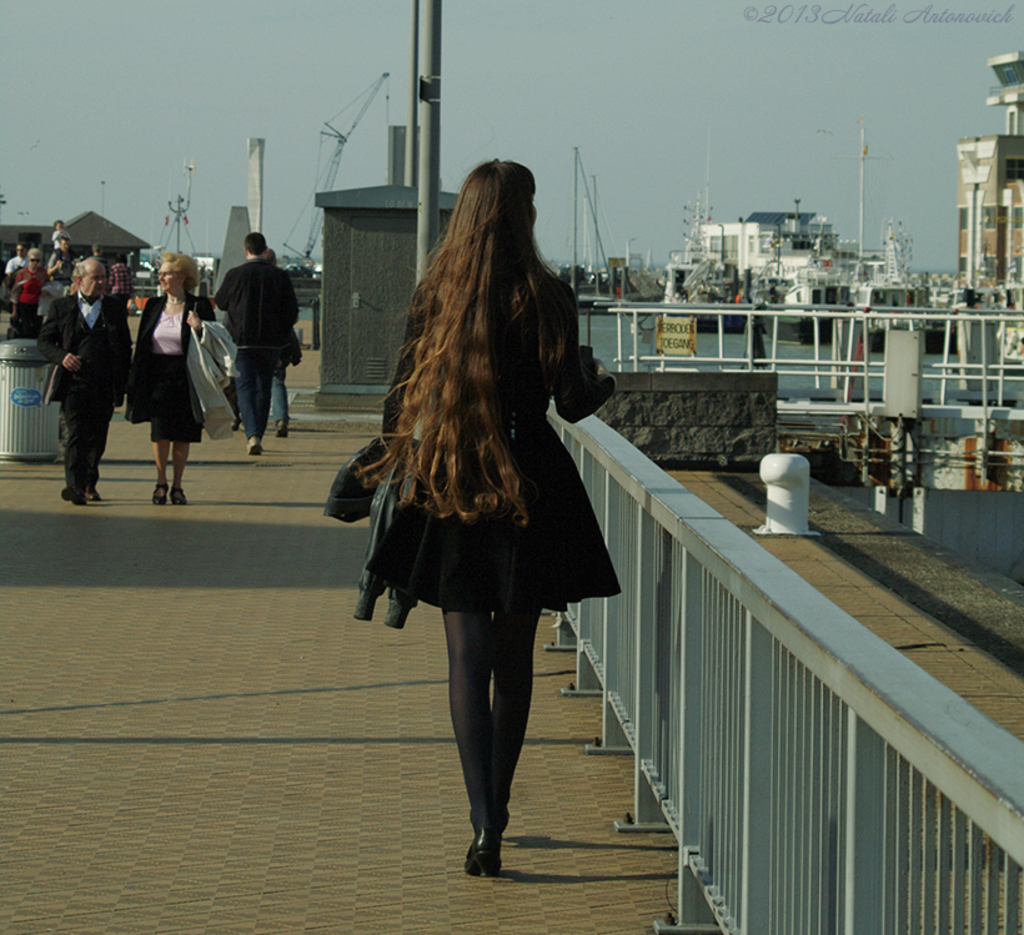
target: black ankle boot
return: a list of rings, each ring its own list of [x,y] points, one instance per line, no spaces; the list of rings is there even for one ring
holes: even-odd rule
[[[465,870],[467,874],[476,876],[495,877],[499,875],[501,868],[501,858],[500,854],[501,836],[497,830],[484,828],[477,832],[467,854],[465,865]]]

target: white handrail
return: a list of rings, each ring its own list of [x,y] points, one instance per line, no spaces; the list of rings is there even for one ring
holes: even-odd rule
[[[926,401],[939,406],[966,396],[979,396],[983,409],[993,402],[1001,406],[1005,397],[1024,395],[1024,354],[1019,346],[1010,354],[1008,335],[1012,330],[1024,337],[1024,312],[957,309],[886,307],[855,308],[831,305],[752,305],[636,303],[612,306],[606,313],[618,316],[618,356],[614,362],[618,370],[715,370],[738,371],[769,370],[779,373],[779,399],[798,398],[801,391],[820,390],[825,382],[849,403],[851,382],[861,377],[865,387],[863,403],[857,407],[870,415],[870,398],[881,395],[884,361],[880,355],[872,355],[871,343],[865,336],[894,329],[923,330],[941,339],[943,351],[924,360],[922,378]],[[645,327],[653,334],[658,315],[697,315],[698,321],[712,328],[712,333],[699,335],[696,356],[674,356],[657,353],[652,342],[645,350],[640,336]],[[799,355],[782,352],[787,345],[780,335],[780,323],[791,323],[795,319],[811,322],[811,343],[804,345]],[[975,327],[980,332],[980,352],[971,359],[964,355],[950,357],[950,337],[955,331],[962,343]],[[745,337],[733,343],[733,352],[726,350],[726,334],[739,318]],[[763,353],[756,354],[753,324],[764,339]],[[994,360],[988,358],[989,342],[983,332],[993,339],[998,351]],[[632,335],[628,345],[621,339],[624,328]],[[968,383],[976,383],[981,389],[971,391]]]
[[[1021,866],[1024,861],[1024,745],[850,617],[594,417],[572,426],[551,415],[587,483],[623,585],[621,596],[572,607],[568,616],[577,640],[578,685],[599,687],[604,703],[603,745],[631,750],[635,764],[635,816],[642,829],[667,824],[680,842],[679,916],[681,925],[706,923],[709,911],[726,931],[802,935],[819,932],[876,933],[916,930],[907,920],[928,918],[924,931],[1020,931]]]

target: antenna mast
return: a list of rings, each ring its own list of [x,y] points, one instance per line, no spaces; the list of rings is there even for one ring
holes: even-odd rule
[[[196,162],[193,158],[191,165],[184,163],[183,170],[187,180],[186,185],[186,196],[177,196],[176,203],[168,200],[168,208],[175,218],[174,224],[176,229],[176,252],[181,253],[180,235],[182,218],[188,223],[186,214],[190,205],[191,182],[196,170]]]

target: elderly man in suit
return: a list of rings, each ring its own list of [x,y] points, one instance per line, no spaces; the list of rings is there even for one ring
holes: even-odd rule
[[[77,505],[102,500],[96,488],[99,475],[98,466],[105,449],[110,420],[114,410],[122,402],[131,361],[132,344],[123,296],[106,295],[107,273],[100,260],[89,258],[76,265],[74,272],[75,293],[54,301],[49,316],[42,326],[37,342],[40,352],[56,366],[47,389],[47,402],[60,400],[67,430],[65,441],[65,487],[62,492],[63,499]]]

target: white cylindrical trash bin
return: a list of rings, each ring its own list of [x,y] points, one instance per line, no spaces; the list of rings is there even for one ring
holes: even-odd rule
[[[13,461],[52,461],[58,453],[59,406],[43,404],[46,381],[51,365],[38,350],[35,339],[17,339],[0,342],[0,460]]]

